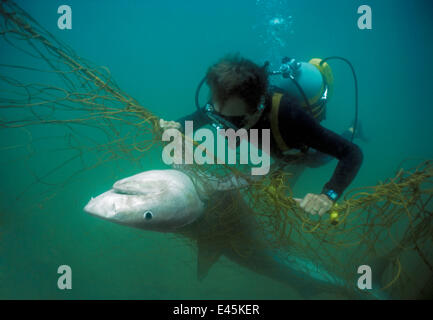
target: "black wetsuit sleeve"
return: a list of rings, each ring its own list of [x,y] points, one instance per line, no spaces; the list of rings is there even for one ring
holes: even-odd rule
[[[326,193],[329,190],[334,190],[340,196],[353,180],[357,174],[362,163],[363,157],[361,149],[356,145],[345,139],[339,135],[323,127],[309,114],[301,107],[287,100],[282,99],[279,111],[279,126],[282,137],[288,146],[296,148],[303,146],[311,147],[319,151],[330,155],[338,159],[338,164],[331,178],[322,189],[322,193]]]
[[[210,122],[209,118],[204,115],[203,112],[197,110],[193,113],[185,116],[175,121],[180,123],[183,131],[185,127],[185,121],[193,121],[194,130],[198,129],[198,128],[202,127]]]

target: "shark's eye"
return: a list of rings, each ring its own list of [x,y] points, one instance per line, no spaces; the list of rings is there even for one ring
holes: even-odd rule
[[[147,220],[151,220],[153,216],[152,212],[150,211],[146,211],[144,214],[144,218]]]

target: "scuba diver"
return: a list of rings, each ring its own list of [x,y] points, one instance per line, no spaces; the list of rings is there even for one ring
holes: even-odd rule
[[[284,58],[279,71],[268,72],[269,63],[259,66],[253,62],[236,54],[226,56],[209,68],[206,75],[197,88],[196,101],[197,111],[176,121],[160,120],[160,126],[163,130],[171,128],[182,130],[185,121],[193,121],[195,129],[210,124],[219,129],[271,129],[270,154],[277,164],[284,167],[292,166],[291,172],[296,171],[289,184],[293,184],[305,167],[317,167],[323,165],[335,158],[339,160],[330,180],[323,187],[321,193],[309,193],[302,199],[296,199],[306,213],[322,215],[330,210],[358,173],[363,159],[362,149],[350,141],[358,134],[355,121],[351,128],[341,135],[335,133],[320,125],[326,114],[326,103],[332,94],[333,76],[329,66],[324,60],[313,59],[308,63],[298,62],[294,59]],[[210,100],[203,108],[198,101],[201,86],[206,82],[210,90]],[[280,83],[270,86],[270,75],[282,75]]]

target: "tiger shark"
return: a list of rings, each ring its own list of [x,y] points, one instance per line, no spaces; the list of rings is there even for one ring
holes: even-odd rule
[[[126,226],[150,231],[175,233],[187,237],[196,242],[198,250],[197,265],[197,275],[199,280],[204,279],[213,265],[223,256],[235,263],[252,271],[288,285],[305,297],[309,298],[324,292],[348,292],[344,281],[312,262],[304,259],[279,255],[277,251],[267,248],[267,237],[237,188],[240,184],[233,180],[228,186],[223,184],[213,185],[208,181],[206,186],[199,183],[182,170],[168,169],[146,171],[115,182],[111,189],[90,200],[84,208],[85,212],[102,219]],[[353,289],[349,296],[365,298],[364,294]],[[228,210],[228,206],[235,206],[233,210]]]

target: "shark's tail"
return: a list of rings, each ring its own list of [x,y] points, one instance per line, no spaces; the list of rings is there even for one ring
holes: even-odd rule
[[[372,289],[361,290],[357,288],[356,283],[350,284],[345,280],[331,273],[319,265],[308,260],[294,257],[282,258],[277,255],[273,255],[272,257],[280,268],[275,268],[274,279],[282,281],[294,288],[302,295],[306,298],[311,298],[320,294],[327,293],[332,293],[345,298],[352,299],[369,299],[388,300],[389,298],[386,293],[378,289],[380,287],[374,284]]]

